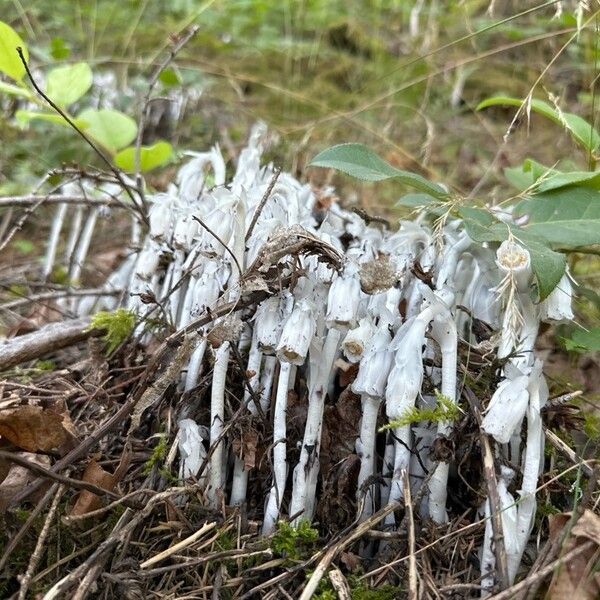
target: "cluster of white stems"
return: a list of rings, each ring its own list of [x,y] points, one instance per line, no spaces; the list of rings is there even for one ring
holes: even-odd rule
[[[189,407],[179,424],[180,476],[198,480],[213,507],[246,502],[249,468],[222,433],[227,420],[226,392],[242,398],[249,414],[266,415],[272,424],[272,439],[260,441],[268,448],[272,474],[271,487],[264,500],[263,534],[272,533],[279,519],[312,520],[317,500],[324,407],[331,395],[339,365],[359,365],[351,390],[362,398],[362,419],[355,442],[360,464],[357,486],[358,511],[362,518],[403,497],[404,477],[408,477],[414,495],[429,472],[421,513],[442,524],[447,518],[446,500],[450,463],[434,459],[432,447],[437,438],[452,435],[452,422],[401,425],[386,432],[385,452],[376,452],[378,429],[383,423],[401,418],[408,410],[435,404],[434,387],[450,402],[457,402],[457,340],[476,345],[470,327],[474,318],[500,331],[495,352],[509,358],[483,420],[483,429],[498,441],[497,451],[523,472],[517,500],[507,490],[516,473],[504,467],[499,483],[510,578],[514,579],[534,519],[536,482],[542,465],[543,432],[539,413],[548,396],[540,361],[534,357],[533,346],[541,320],[571,318],[571,290],[567,276],[545,302],[536,305],[532,299],[532,274],[529,254],[515,239],[504,242],[499,248],[472,243],[458,222],[449,221],[442,230],[428,226],[424,215],[393,230],[366,224],[360,216],[341,207],[331,190],[316,191],[283,172],[267,194],[276,173],[272,165],[260,167],[266,129],[259,124],[241,154],[233,178],[227,184],[225,163],[217,146],[207,153],[192,155],[166,193],[150,196],[149,230],[144,239],[140,225],[134,219],[130,254],[106,282],[106,289],[124,290],[122,297],[85,298],[70,307],[80,313],[116,308],[119,302],[142,315],[149,309],[140,298],[155,297],[170,325],[180,329],[221,303],[233,301],[241,295],[240,278],[259,256],[265,244],[291,231],[317,238],[340,255],[342,267],[338,272],[314,256],[286,256],[278,260],[281,281],[292,281],[255,306],[243,311],[237,325],[221,318],[204,327],[180,382],[192,402],[198,381],[212,369],[210,392],[210,422],[198,423],[190,418],[198,409]],[[98,214],[75,209],[66,245],[71,279],[79,277]],[[288,439],[287,400],[300,378],[307,382],[307,414],[303,439]],[[59,206],[52,227],[44,272],[53,270],[60,236],[69,209]],[[230,389],[229,378],[235,346],[246,359],[250,389]],[[488,524],[481,556],[485,590],[493,584],[494,557],[491,528]],[[290,464],[287,454],[293,443],[300,452],[296,464]],[[210,334],[217,328],[227,332],[215,342]],[[393,511],[385,522],[389,528],[396,525]],[[526,444],[520,447],[524,419]],[[488,502],[480,510],[489,516]]]

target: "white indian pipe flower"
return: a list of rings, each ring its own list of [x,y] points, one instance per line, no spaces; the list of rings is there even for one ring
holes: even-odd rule
[[[514,281],[519,291],[524,292],[529,290],[532,275],[531,266],[531,260],[529,251],[516,241],[511,239],[502,242],[496,253],[496,263],[502,272],[509,274]]]
[[[364,394],[375,397],[381,398],[385,395],[386,384],[392,363],[393,355],[390,351],[391,336],[387,327],[377,327],[377,329],[370,339],[361,359],[358,374],[352,385],[352,391],[357,394]]]
[[[342,351],[350,363],[359,363],[367,345],[375,331],[375,325],[370,317],[365,317],[359,320],[358,327],[350,330],[346,335],[341,345]]]
[[[355,326],[362,292],[361,293],[360,282],[357,276],[357,269],[349,265],[343,275],[339,276],[334,280],[329,289],[327,304],[326,322],[328,327],[333,328],[338,328],[344,330]]]
[[[187,154],[194,157],[189,161],[179,170],[176,180],[179,188],[179,196],[186,202],[192,204],[198,201],[202,192],[206,187],[206,178],[205,169],[210,165],[212,168],[214,180],[214,186],[222,186],[225,182],[225,164],[218,145],[208,152],[202,153],[189,152]]]
[[[150,227],[150,237],[155,240],[160,241],[164,241],[169,237],[172,226],[173,218],[174,198],[168,194],[164,193],[160,193],[152,197],[152,205],[148,215]]]
[[[556,321],[573,320],[574,316],[572,309],[572,285],[568,271],[562,277],[556,287],[541,304],[540,309],[540,320],[544,321],[551,320]]]
[[[180,479],[186,479],[197,476],[201,466],[206,458],[207,454],[206,450],[203,444],[203,438],[200,427],[193,419],[187,418],[179,421],[178,444],[180,455],[180,466],[179,475]],[[204,472],[199,481],[201,488],[205,486],[206,482],[206,475]]]
[[[305,362],[310,344],[314,336],[316,328],[316,321],[314,313],[314,308],[311,302],[306,299],[302,299],[296,303],[292,312],[286,321],[278,344],[276,350],[277,357],[282,361],[288,362],[300,366]]]
[[[529,393],[527,389],[529,378],[525,375],[515,373],[513,377],[501,382],[492,397],[482,422],[482,429],[500,443],[508,443],[513,433],[523,420],[529,399]]]
[[[256,311],[254,319],[254,329],[256,333],[258,346],[263,353],[268,354],[274,354],[278,345],[285,320],[290,315],[293,305],[293,297],[288,291],[284,291],[280,295],[271,297],[260,303]]]

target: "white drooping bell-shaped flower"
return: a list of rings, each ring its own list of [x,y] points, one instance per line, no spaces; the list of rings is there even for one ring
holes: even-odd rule
[[[519,291],[524,293],[528,290],[531,280],[532,275],[530,254],[528,250],[520,244],[514,240],[504,240],[501,244],[496,253],[496,263],[500,270],[506,274],[510,274],[515,282]]]
[[[349,265],[346,269],[343,275],[338,276],[333,282],[329,289],[327,303],[326,323],[328,327],[340,329],[344,330],[355,326],[361,299],[361,293],[360,282],[357,276],[357,268],[353,265]]]
[[[412,407],[421,389],[424,373],[422,356],[425,343],[425,336],[426,324],[413,317],[405,322],[398,330],[391,344],[391,349],[394,354],[394,362],[388,377],[386,393],[386,412],[389,418],[397,419],[408,409]]]
[[[370,317],[365,317],[359,320],[358,327],[350,330],[346,335],[341,345],[342,351],[350,363],[358,363],[361,359],[368,343],[375,331],[375,327]]]
[[[357,394],[380,398],[384,397],[387,379],[392,363],[393,356],[390,350],[391,336],[386,325],[378,328],[370,340],[361,359],[358,374],[352,385],[352,391]]]
[[[150,230],[150,237],[155,240],[160,241],[164,241],[169,237],[172,227],[174,219],[174,208],[175,200],[170,194],[160,193],[152,197],[152,204],[148,215]]]
[[[158,268],[162,249],[160,244],[153,240],[148,240],[140,254],[135,269],[135,273],[138,278],[145,281],[150,280]]]
[[[540,309],[540,320],[544,321],[551,320],[555,321],[572,320],[574,316],[572,309],[572,286],[569,274],[565,273],[560,280],[556,287],[541,304]]]
[[[316,328],[316,321],[314,313],[314,308],[309,300],[302,299],[297,302],[293,309],[291,314],[286,321],[276,351],[277,356],[280,360],[299,366],[305,362],[311,342],[314,336]]]
[[[522,375],[516,368],[509,370],[511,377],[501,382],[492,397],[482,422],[482,429],[487,433],[493,436],[498,443],[508,443],[516,429],[520,426],[526,411],[529,399],[528,384],[530,378],[526,375]]]
[[[179,170],[176,180],[178,185],[180,198],[189,205],[197,202],[206,187],[221,186],[225,183],[225,164],[218,146],[214,146],[209,152],[199,153],[188,152],[193,158],[189,161]],[[212,167],[213,175],[213,181],[210,186],[207,186],[205,168],[210,165]]]
[[[203,438],[201,429],[193,419],[186,418],[179,421],[178,446],[181,458],[180,463],[180,471],[179,475],[181,479],[186,479],[190,477],[196,477],[207,455],[207,452],[203,444]],[[206,480],[206,473],[204,473],[199,483],[203,488]]]
[[[173,233],[173,244],[175,248],[190,251],[194,238],[198,231],[199,225],[192,217],[182,214],[176,221]]]
[[[286,291],[279,295],[271,297],[260,303],[256,311],[254,319],[254,328],[258,347],[264,354],[274,354],[278,345],[285,320],[290,315],[293,305],[293,296]]]

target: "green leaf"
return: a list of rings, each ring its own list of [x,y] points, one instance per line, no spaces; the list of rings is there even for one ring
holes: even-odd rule
[[[591,351],[593,352],[600,351],[600,328],[599,327],[588,330],[578,329],[573,332],[570,338],[562,338],[566,349],[570,351]]]
[[[46,87],[46,94],[57,104],[63,108],[72,104],[81,98],[90,88],[92,84],[93,78],[91,69],[87,63],[78,63],[54,68],[48,73]]]
[[[600,244],[600,191],[590,187],[572,186],[552,190],[535,194],[520,202],[515,209],[516,216],[527,215],[528,219],[525,227],[528,232],[544,238],[552,245],[571,248]]]
[[[7,24],[0,20],[0,71],[16,81],[21,81],[26,72],[23,64],[16,50],[17,47],[21,47],[26,61],[29,60],[28,50],[20,36]]]
[[[531,172],[527,172],[522,165],[515,167],[508,167],[504,169],[504,175],[510,184],[519,191],[523,191],[529,188],[534,182],[534,178]]]
[[[537,284],[538,298],[541,302],[549,295],[559,282],[565,271],[566,265],[566,258],[564,254],[552,250],[545,239],[515,225],[500,221],[487,211],[476,207],[462,207],[459,212],[464,221],[465,229],[470,238],[477,242],[501,242],[507,239],[510,233],[530,252],[531,265]]]
[[[137,132],[137,125],[130,117],[118,111],[109,109],[86,109],[79,114],[78,118],[86,124],[85,132],[96,141],[113,154],[120,149],[128,145],[135,139]]]
[[[51,113],[25,110],[17,110],[15,114],[16,120],[22,124],[26,124],[33,120],[39,120],[69,127],[69,123],[60,115],[55,113]],[[73,121],[80,129],[85,129],[87,123],[77,118],[73,119]]]
[[[162,71],[159,76],[159,80],[167,87],[172,87],[181,84],[181,79],[178,73],[172,68],[167,68]]]
[[[543,178],[541,182],[536,187],[536,192],[543,192],[575,185],[582,185],[591,187],[596,189],[600,189],[600,172],[579,171],[565,172],[555,172],[553,174]]]
[[[402,196],[395,204],[395,206],[403,206],[416,208],[419,207],[426,206],[432,203],[438,203],[437,199],[432,196],[428,194],[422,193],[410,193]]]
[[[140,150],[140,167],[142,172],[146,172],[165,164],[170,160],[173,154],[173,150],[171,145],[164,141],[160,141],[150,146],[142,146]],[[123,170],[130,173],[135,172],[135,147],[131,146],[122,150],[115,155],[114,160],[115,164]]]
[[[60,37],[53,37],[50,43],[50,52],[52,57],[57,60],[63,60],[69,57],[71,52],[70,48],[66,45],[64,39]]]
[[[571,113],[559,111],[549,104],[538,99],[532,99],[530,104],[531,110],[549,119],[555,123],[564,127],[571,134],[572,138],[587,150],[596,150],[600,145],[600,135],[592,125],[578,115]],[[504,105],[522,107],[525,101],[518,98],[502,96],[498,96],[484,100],[478,105],[476,110],[480,110],[492,106]]]
[[[0,81],[0,92],[6,93],[10,95],[27,98],[31,98],[32,94],[27,89]]]
[[[394,178],[398,179],[405,184],[439,199],[447,199],[450,194],[440,186],[431,182],[419,175],[414,173],[397,169],[382,159],[370,149],[362,144],[348,143],[334,146],[319,153],[308,165],[311,166],[335,169],[362,180],[371,181],[379,181]]]

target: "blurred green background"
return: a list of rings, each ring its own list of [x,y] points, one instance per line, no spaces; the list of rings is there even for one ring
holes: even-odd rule
[[[177,150],[201,150],[218,141],[229,159],[239,150],[252,123],[262,118],[279,139],[268,154],[283,168],[304,176],[306,162],[323,148],[338,142],[361,141],[371,146],[393,163],[446,183],[465,194],[474,193],[483,200],[511,195],[501,171],[529,156],[547,164],[586,162],[559,128],[532,117],[531,122],[517,123],[507,141],[503,140],[516,109],[495,108],[476,113],[475,108],[482,99],[500,93],[524,98],[534,87],[534,96],[545,100],[554,95],[562,107],[594,122],[592,85],[598,73],[597,18],[587,11],[579,15],[579,34],[577,2],[482,1],[328,0],[174,0],[168,3],[155,0],[0,0],[0,17],[16,29],[30,47],[31,63],[41,75],[51,65],[80,60],[89,61],[98,79],[85,98],[84,106],[113,106],[135,117],[152,67],[178,32],[193,22],[201,26],[197,35],[180,53],[155,92],[166,100],[156,102],[152,125],[146,131],[145,142],[161,137],[170,140]],[[70,130],[35,122],[24,129],[14,123],[14,100],[0,100],[0,192],[7,193],[25,191],[45,172],[63,162],[97,160]],[[376,211],[386,211],[398,193],[397,185],[359,185],[340,176],[336,181],[349,197]],[[160,189],[172,176],[174,166],[152,174],[151,181]],[[311,177],[324,177],[313,170]]]

